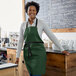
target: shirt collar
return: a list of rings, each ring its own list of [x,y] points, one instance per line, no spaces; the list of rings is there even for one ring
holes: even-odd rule
[[[33,24],[37,23],[36,22],[36,17],[33,21]],[[28,22],[30,25],[29,21]]]
[[[36,23],[36,17],[34,20],[34,23]]]

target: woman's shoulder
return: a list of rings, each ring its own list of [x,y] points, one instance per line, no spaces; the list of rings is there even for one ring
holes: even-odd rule
[[[27,27],[26,26],[26,21],[25,21],[21,23],[21,28]]]
[[[26,26],[26,21],[25,21],[21,23],[21,26]]]
[[[39,23],[42,24],[46,24],[44,20],[40,19],[38,19]]]
[[[45,23],[47,22],[41,19],[38,19],[41,26],[42,24],[42,27],[47,27],[45,26],[49,27],[47,23]]]

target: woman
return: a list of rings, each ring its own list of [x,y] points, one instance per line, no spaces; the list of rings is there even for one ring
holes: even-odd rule
[[[25,64],[30,74],[30,76],[42,76],[40,75],[45,74],[46,64],[46,51],[44,47],[43,42],[41,38],[42,38],[42,32],[44,31],[47,35],[55,44],[62,52],[63,53],[68,55],[69,53],[62,48],[57,39],[54,35],[50,30],[48,26],[43,22],[40,20],[36,18],[37,13],[38,15],[39,9],[39,4],[35,2],[31,1],[33,2],[28,2],[25,6],[25,8],[26,12],[29,17],[27,22],[23,22],[23,24],[21,26],[20,30],[20,34],[18,46],[16,58],[16,62],[18,65],[20,53],[22,48],[23,42],[24,41],[25,41],[24,50],[23,48],[24,52],[24,56]]]

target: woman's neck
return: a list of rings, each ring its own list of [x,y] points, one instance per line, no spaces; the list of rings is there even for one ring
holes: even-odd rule
[[[28,20],[30,24],[33,24],[35,18],[29,18]]]

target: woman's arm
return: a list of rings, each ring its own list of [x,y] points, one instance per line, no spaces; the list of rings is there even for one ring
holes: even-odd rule
[[[63,53],[67,55],[69,55],[69,52],[65,51],[61,45],[60,44],[58,40],[51,30],[50,29],[48,25],[44,24],[43,25],[43,29],[44,31],[50,39],[50,40],[54,41],[53,42],[62,52]]]
[[[23,31],[23,27],[24,23],[22,23],[20,28],[20,32],[19,37],[18,44],[16,52],[16,58],[19,58],[20,56],[20,54],[22,49],[24,38]]]
[[[64,51],[63,47],[61,46],[58,40],[51,30],[50,29],[48,25],[44,25],[43,28],[44,26],[44,31],[50,39],[51,40],[52,40],[55,45],[62,51]]]

